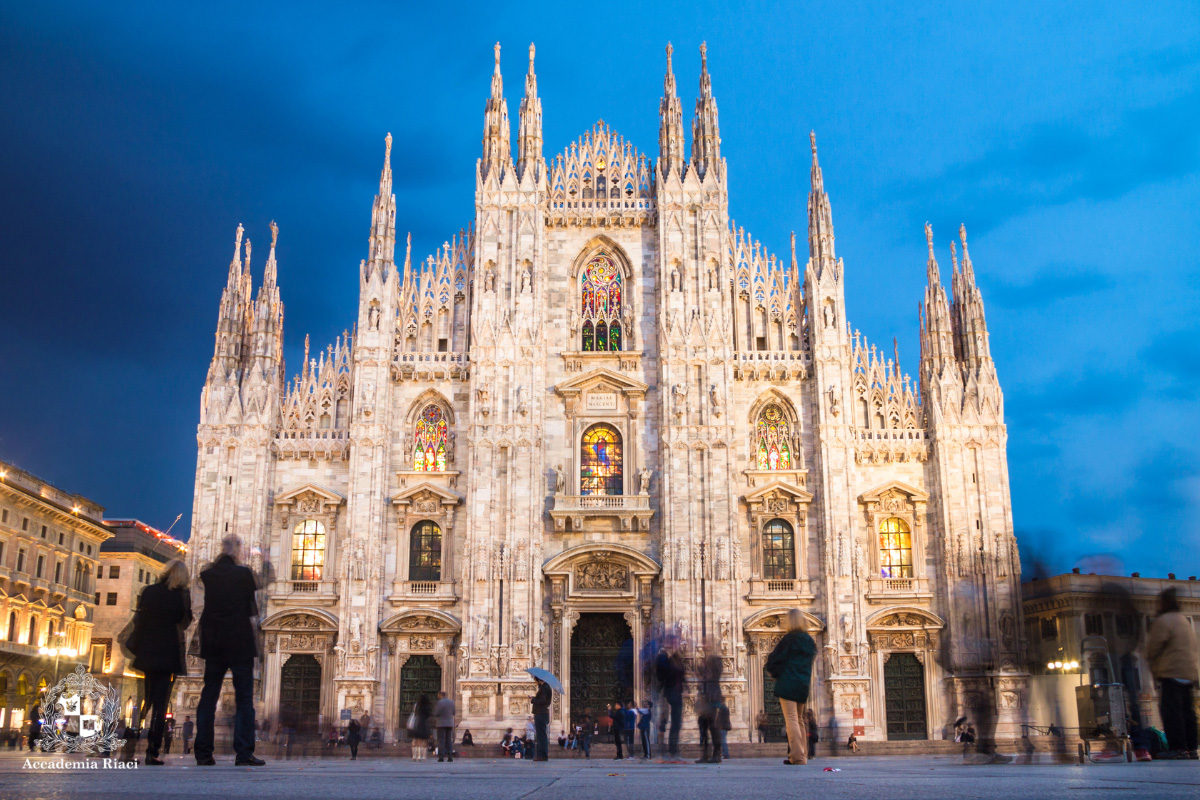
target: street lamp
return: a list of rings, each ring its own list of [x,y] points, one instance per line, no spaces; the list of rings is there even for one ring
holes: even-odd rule
[[[67,647],[48,647],[42,646],[38,651],[41,655],[54,657],[55,661],[55,683],[57,684],[59,677],[59,659],[64,656],[70,658],[76,657],[78,653],[75,649]],[[55,638],[60,640],[63,638],[62,634],[55,634]]]
[[[1064,675],[1081,670],[1079,661],[1071,661],[1054,661],[1047,664],[1048,670],[1060,670]],[[1082,685],[1082,672],[1079,672],[1080,676],[1080,685]]]

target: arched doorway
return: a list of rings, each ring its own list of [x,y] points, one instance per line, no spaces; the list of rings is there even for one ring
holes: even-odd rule
[[[924,668],[914,653],[908,652],[888,653],[884,667],[884,681],[888,740],[925,740],[927,735]]]
[[[279,711],[282,724],[295,728],[299,732],[317,734],[319,721],[321,692],[321,665],[313,654],[292,654],[281,670]]]
[[[767,742],[786,741],[785,723],[781,706],[774,693],[775,679],[763,666],[763,710],[766,716],[766,738]]]
[[[432,655],[412,655],[402,666],[400,674],[400,720],[407,720],[421,694],[428,695],[431,703],[436,702],[438,693],[442,686],[442,669]]]
[[[586,714],[594,718],[611,703],[633,700],[634,680],[633,640],[629,626],[621,613],[583,613],[571,633],[570,658],[570,691],[572,723]]]

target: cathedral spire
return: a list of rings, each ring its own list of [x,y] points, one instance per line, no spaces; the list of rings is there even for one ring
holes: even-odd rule
[[[392,189],[392,174],[390,162],[392,143],[392,137],[389,132],[385,138],[385,152],[378,193],[375,197],[372,212],[371,232],[369,239],[369,256],[364,263],[364,280],[379,272],[385,281],[387,276],[382,274],[394,258],[396,202]]]
[[[707,67],[707,44],[702,42],[700,48],[702,59],[702,68],[700,82],[700,91],[693,121],[692,155],[691,162],[702,180],[710,168],[720,171],[721,159],[717,104],[712,95],[711,79]]]
[[[963,256],[961,273],[955,276],[954,297],[954,316],[959,335],[960,355],[968,369],[974,371],[980,366],[990,362],[990,351],[989,338],[981,292],[975,282],[974,270],[969,254],[965,226],[960,225],[959,234],[963,249]]]
[[[834,234],[830,202],[824,188],[822,171],[818,160],[815,130],[809,133],[812,156],[811,179],[811,188],[808,203],[810,257],[819,275],[823,274],[827,267],[836,263],[834,244]]]
[[[534,167],[534,178],[538,179],[544,171],[542,152],[542,108],[537,92],[537,82],[534,66],[535,46],[531,43],[529,47],[529,69],[526,77],[525,94],[519,109],[519,132],[517,174],[522,179],[528,167]]]
[[[270,224],[271,236],[271,243],[266,265],[264,269],[264,277],[263,284],[260,288],[260,296],[263,291],[270,291],[267,287],[275,287],[277,280],[276,248],[278,236],[278,227],[273,219]]]
[[[928,250],[927,271],[927,281],[923,309],[923,320],[921,336],[922,368],[933,375],[945,374],[947,366],[955,363],[955,336],[952,316],[945,290],[940,281],[940,274],[932,243],[933,235],[931,225],[927,222],[924,227]]]
[[[678,176],[682,175],[684,137],[682,125],[682,109],[677,95],[675,79],[672,66],[673,47],[669,42],[666,48],[667,66],[664,82],[664,91],[660,103],[659,168],[660,174],[664,176],[674,174]]]
[[[499,176],[511,163],[510,127],[506,102],[503,93],[503,83],[500,66],[500,45],[498,41],[494,47],[495,63],[491,86],[491,93],[486,105],[483,144],[483,155],[480,168],[480,177],[485,178],[494,173]]]

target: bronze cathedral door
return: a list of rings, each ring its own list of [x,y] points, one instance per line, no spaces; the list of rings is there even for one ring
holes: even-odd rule
[[[891,653],[884,666],[884,677],[888,740],[922,740],[927,738],[924,667],[913,653]]]
[[[570,655],[570,694],[572,723],[587,714],[594,719],[603,714],[608,704],[633,700],[633,642],[629,627],[620,613],[583,613],[572,631]]]

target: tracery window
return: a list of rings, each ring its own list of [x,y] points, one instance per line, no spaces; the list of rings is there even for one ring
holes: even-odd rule
[[[317,520],[307,519],[297,524],[293,530],[292,549],[292,580],[307,581],[318,581],[322,579],[326,547],[326,533],[324,525]]]
[[[436,472],[446,471],[447,466],[447,447],[448,425],[444,411],[437,404],[429,404],[422,412],[416,424],[413,466],[413,471]]]
[[[909,526],[900,518],[892,517],[884,520],[880,523],[880,554],[881,574],[883,578],[913,578],[912,541]]]
[[[431,521],[421,521],[412,528],[410,536],[409,569],[409,581],[440,581],[442,532],[439,526]]]
[[[582,332],[582,350],[586,352],[597,351],[620,351],[622,347],[622,322],[623,284],[622,273],[616,262],[606,254],[601,253],[594,256],[584,268],[581,276]]]
[[[785,470],[795,468],[790,446],[790,427],[780,406],[772,404],[766,407],[759,416],[757,425],[756,468],[760,470]]]
[[[768,580],[791,580],[796,578],[794,532],[791,525],[783,519],[773,519],[763,528],[762,541],[763,565],[763,577]]]
[[[581,495],[603,495],[616,496],[623,495],[622,450],[622,442],[620,434],[615,428],[606,424],[596,424],[587,429],[582,437],[581,456],[580,491]]]

